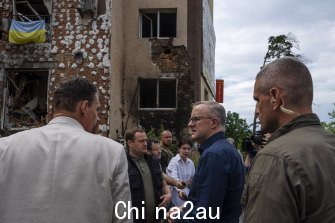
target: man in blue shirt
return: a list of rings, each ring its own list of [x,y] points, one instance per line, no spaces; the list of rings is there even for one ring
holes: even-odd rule
[[[241,212],[241,206],[240,201],[244,183],[244,168],[240,157],[236,149],[226,140],[224,132],[225,130],[225,110],[223,106],[215,102],[205,101],[201,101],[194,104],[190,120],[188,126],[190,130],[192,138],[199,144],[199,151],[201,155],[197,169],[192,182],[189,199],[193,203],[187,208],[178,208],[183,211],[179,220],[172,218],[177,216],[173,214],[174,208],[169,212],[169,216],[172,221],[179,222],[213,222],[238,223]],[[192,209],[187,216],[183,215],[188,212],[190,207]]]

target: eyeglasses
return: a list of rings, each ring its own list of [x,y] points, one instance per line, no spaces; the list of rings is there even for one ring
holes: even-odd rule
[[[214,119],[212,117],[208,117],[198,116],[193,116],[195,117],[191,117],[189,120],[189,122],[192,122],[190,123],[195,124],[202,119]]]

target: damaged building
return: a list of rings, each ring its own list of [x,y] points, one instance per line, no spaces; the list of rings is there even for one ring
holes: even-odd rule
[[[1,21],[0,26],[0,124],[2,136],[26,129],[44,125],[52,118],[52,98],[53,92],[61,80],[67,76],[78,75],[90,79],[98,88],[101,105],[99,129],[100,134],[116,139],[122,137],[127,129],[134,126],[141,126],[148,130],[152,127],[157,130],[163,126],[173,131],[177,138],[187,134],[186,129],[193,102],[200,100],[214,100],[214,61],[215,39],[213,24],[213,0],[100,0],[3,0],[0,4]],[[36,41],[25,42],[22,38],[15,44],[15,37],[12,33],[13,21],[21,24],[42,20],[45,31],[41,32],[43,36]]]

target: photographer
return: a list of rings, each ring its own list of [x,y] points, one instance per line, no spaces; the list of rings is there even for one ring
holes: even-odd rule
[[[242,150],[247,153],[244,163],[244,164],[247,169],[247,174],[248,172],[250,167],[253,160],[257,153],[258,152],[266,145],[267,141],[271,135],[271,134],[268,133],[266,134],[261,133],[263,132],[257,131],[249,138],[245,138],[243,141],[242,146]]]

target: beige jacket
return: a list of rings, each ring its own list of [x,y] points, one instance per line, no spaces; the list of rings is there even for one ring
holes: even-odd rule
[[[107,138],[86,132],[76,120],[66,117],[56,117],[46,126],[18,133],[8,137],[0,139],[0,223],[16,223],[27,222],[34,223],[45,222],[74,223],[78,222],[83,223],[132,222],[132,219],[119,219],[115,213],[115,206],[118,201],[131,201],[127,168],[127,161],[123,146]],[[118,205],[119,216],[123,215],[126,210],[122,209],[123,205]]]

